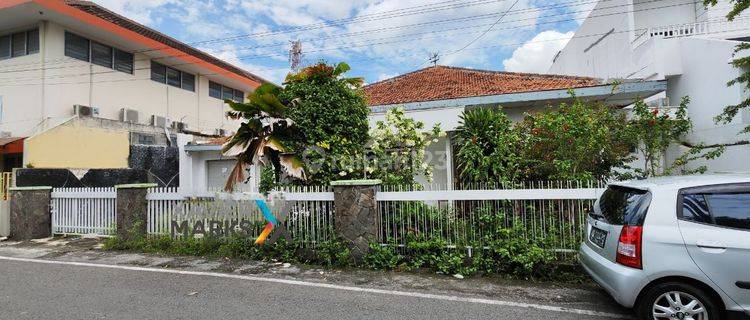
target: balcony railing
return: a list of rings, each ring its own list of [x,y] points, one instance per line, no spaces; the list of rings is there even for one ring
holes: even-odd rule
[[[748,28],[750,21],[750,17],[744,17],[729,21],[724,19],[698,22],[654,27],[638,30],[637,35],[632,42],[633,47],[637,47],[643,44],[649,39],[654,37],[665,38],[669,38],[686,37],[698,35],[717,34],[740,31],[746,31],[750,34],[750,28]]]

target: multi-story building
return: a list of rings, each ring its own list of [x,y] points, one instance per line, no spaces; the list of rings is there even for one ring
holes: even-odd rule
[[[735,46],[743,41],[750,41],[750,12],[738,16],[731,22],[725,18],[731,7],[730,1],[720,0],[716,6],[705,7],[702,1],[660,0],[601,0],[581,25],[573,37],[555,57],[549,73],[595,77],[605,79],[633,79],[666,80],[668,89],[650,102],[665,107],[677,105],[683,96],[691,97],[688,113],[694,125],[693,133],[685,137],[685,145],[695,145],[702,143],[708,146],[727,146],[724,155],[708,163],[697,161],[689,166],[708,164],[711,171],[747,171],[746,159],[750,159],[750,134],[739,134],[743,127],[750,125],[750,113],[747,109],[728,124],[716,124],[714,118],[728,105],[734,105],[747,98],[750,93],[739,85],[727,86],[728,81],[737,77],[742,71],[728,64],[735,56]],[[668,151],[667,157],[672,160],[686,150],[686,146],[675,146]],[[750,53],[746,51],[736,53],[745,56]]]
[[[7,141],[19,141],[11,138],[26,138],[26,148],[33,148],[33,137],[67,122],[74,116],[100,118],[165,129],[144,131],[165,132],[168,139],[155,139],[130,136],[129,142],[149,144],[154,141],[170,141],[169,136],[177,131],[212,134],[224,134],[232,131],[237,124],[224,116],[228,108],[223,99],[241,100],[265,80],[186,44],[88,1],[62,0],[0,0],[0,131]],[[89,153],[77,157],[91,156],[92,160],[79,166],[97,167],[96,156],[104,157],[101,150],[94,148]],[[65,144],[81,138],[81,132],[76,132],[71,141],[59,140],[60,151],[65,153]],[[85,145],[70,150],[91,150]],[[59,166],[52,161],[44,161],[51,167]],[[110,122],[109,126],[103,130],[114,130]],[[24,159],[24,164],[31,166],[28,159]],[[118,130],[130,130],[120,125]],[[97,145],[108,145],[100,140]],[[88,130],[93,122],[87,121]],[[17,157],[7,157],[16,162]]]

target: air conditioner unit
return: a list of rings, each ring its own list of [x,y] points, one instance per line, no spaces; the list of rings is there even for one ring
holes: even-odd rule
[[[182,122],[173,121],[171,124],[172,129],[174,129],[178,131],[182,131],[186,129],[187,129],[187,124],[186,124]]]
[[[151,125],[155,127],[166,128],[168,122],[166,118],[164,117],[153,115],[152,114],[151,121]]]
[[[74,115],[76,115],[80,117],[95,117],[99,115],[99,108],[80,105],[74,105]]]
[[[138,123],[139,121],[139,112],[136,110],[129,109],[125,108],[122,108],[120,112],[120,121],[134,123]]]
[[[223,129],[216,129],[215,131],[215,135],[225,137],[223,136],[227,136],[228,133],[227,130]]]

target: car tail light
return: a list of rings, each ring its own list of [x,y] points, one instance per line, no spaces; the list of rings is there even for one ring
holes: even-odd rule
[[[617,249],[616,262],[629,267],[640,269],[642,269],[642,238],[643,226],[623,226],[622,230],[620,234]]]

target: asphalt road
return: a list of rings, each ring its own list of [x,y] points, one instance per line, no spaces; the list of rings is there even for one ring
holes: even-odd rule
[[[396,319],[613,319],[609,317],[582,314],[577,310],[546,310],[535,307],[522,307],[514,305],[493,304],[491,300],[479,301],[458,297],[423,294],[414,296],[400,292],[355,290],[301,283],[267,281],[249,278],[227,277],[198,273],[153,272],[145,269],[106,268],[82,265],[51,264],[28,261],[16,261],[0,260],[0,319]]]

